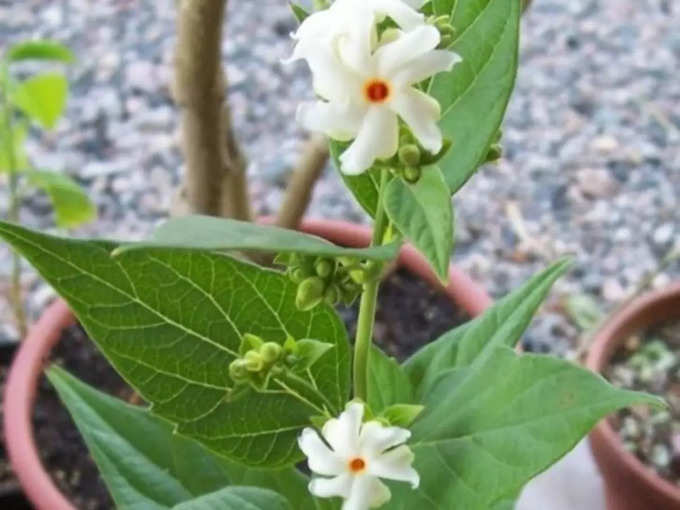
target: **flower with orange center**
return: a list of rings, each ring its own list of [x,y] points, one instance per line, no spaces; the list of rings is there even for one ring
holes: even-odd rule
[[[414,489],[419,485],[419,475],[411,466],[414,457],[409,447],[404,444],[410,437],[410,432],[402,428],[385,426],[375,420],[363,423],[364,405],[359,403],[350,403],[342,414],[336,419],[329,420],[324,426],[320,436],[316,430],[310,428],[304,429],[298,441],[300,448],[307,457],[310,469],[317,475],[309,485],[310,492],[318,497],[340,497],[344,498],[342,510],[365,510],[382,506],[391,498],[390,491],[380,479],[388,479],[410,483]]]
[[[436,49],[440,41],[440,33],[435,27],[426,23],[423,15],[401,0],[336,0],[329,9],[308,16],[294,36],[297,42],[292,59],[305,59],[312,72],[314,90],[321,100],[299,106],[297,120],[308,130],[323,132],[335,140],[352,142],[340,158],[342,172],[354,176],[370,168],[376,160],[390,158],[397,152],[399,139],[399,118],[406,124],[424,149],[433,154],[441,150],[443,139],[439,128],[440,106],[436,100],[415,86],[421,82],[441,72],[450,70],[461,58],[452,51]],[[387,16],[399,26],[379,35],[378,24]]]

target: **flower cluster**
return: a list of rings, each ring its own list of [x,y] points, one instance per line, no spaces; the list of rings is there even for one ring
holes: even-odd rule
[[[328,420],[322,429],[323,440],[315,430],[309,427],[303,431],[298,441],[300,447],[308,459],[309,469],[319,476],[311,481],[309,488],[312,493],[318,497],[340,497],[344,499],[342,510],[365,510],[379,507],[388,502],[391,496],[389,489],[380,479],[387,479],[409,483],[416,489],[420,481],[418,473],[412,468],[413,454],[409,447],[404,444],[411,436],[410,431],[399,427],[386,426],[377,421],[363,422],[365,405],[355,402],[349,404],[339,418]]]
[[[353,141],[340,157],[342,172],[351,175],[360,174],[371,167],[377,160],[391,158],[398,152],[400,140],[399,118],[408,127],[424,150],[431,154],[439,153],[444,142],[439,128],[440,106],[436,100],[418,88],[419,84],[436,74],[451,69],[461,58],[454,52],[439,48],[442,41],[442,31],[415,9],[422,3],[418,0],[336,0],[329,8],[309,16],[294,35],[296,46],[291,60],[304,59],[312,71],[314,89],[320,100],[301,105],[298,111],[298,121],[309,130],[322,132],[339,141]]]

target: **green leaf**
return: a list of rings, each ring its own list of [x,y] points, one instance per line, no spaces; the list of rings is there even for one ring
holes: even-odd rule
[[[480,358],[488,355],[499,346],[513,347],[519,340],[539,307],[543,302],[555,281],[569,269],[571,260],[565,259],[559,261],[547,269],[533,277],[521,287],[498,302],[479,317],[445,334],[413,355],[404,365],[418,396],[428,392],[433,381],[443,372],[456,367],[466,367]]]
[[[300,5],[294,2],[290,2],[290,7],[292,11],[294,16],[299,23],[301,23],[311,14],[307,10]]]
[[[28,166],[28,158],[25,149],[25,142],[27,134],[26,126],[22,124],[16,124],[11,127],[11,135],[5,127],[5,123],[0,119],[0,173],[12,171],[12,166],[17,171],[25,170]],[[11,138],[11,150],[8,146],[6,137]],[[9,153],[13,149],[13,155]]]
[[[517,356],[509,347],[498,347],[479,365],[450,371],[441,375],[423,398],[424,413],[412,427],[413,437],[410,444],[415,456],[414,466],[421,476],[421,485],[417,492],[401,486],[395,488],[393,498],[405,508],[439,509],[446,508],[455,500],[457,507],[469,510],[487,510],[511,494],[518,492],[529,480],[565,455],[602,418],[619,408],[636,404],[664,405],[655,397],[614,388],[601,377],[568,362],[544,356],[530,355]],[[459,370],[468,372],[465,377],[460,377]]]
[[[273,491],[260,489],[253,487],[230,487],[175,506],[172,510],[288,510],[292,510],[290,504],[281,496]]]
[[[458,0],[432,0],[433,11],[437,15],[451,15],[454,8]]]
[[[304,401],[282,392],[253,393],[249,398],[230,401],[227,397],[233,385],[228,373],[228,365],[237,357],[242,335],[247,332],[281,344],[288,338],[319,338],[335,346],[310,369],[306,377],[334,407],[333,413],[343,408],[349,393],[349,347],[345,328],[333,308],[323,304],[308,312],[300,312],[295,306],[296,286],[280,273],[263,269],[221,254],[174,249],[135,250],[112,258],[116,244],[108,242],[65,239],[34,232],[12,224],[0,223],[0,235],[25,257],[68,302],[90,336],[126,380],[152,405],[152,412],[176,424],[178,432],[194,439],[221,455],[251,466],[273,468],[292,464],[302,458],[296,443],[299,433],[319,411],[314,402]]]
[[[376,414],[380,414],[387,408],[396,404],[409,404],[414,402],[413,388],[404,368],[393,358],[387,356],[378,347],[372,346],[369,362],[368,375],[369,379],[367,401],[370,407]]]
[[[440,0],[434,4],[440,14],[450,12],[449,7],[455,9],[452,21],[457,37],[452,47],[464,60],[450,72],[438,74],[431,82],[429,93],[439,101],[442,109],[441,127],[445,138],[452,140],[453,146],[439,163],[452,193],[461,188],[483,162],[501,124],[514,84],[517,70],[520,15],[520,2],[504,0]]]
[[[50,198],[55,211],[57,225],[66,228],[72,228],[95,219],[97,215],[97,210],[85,191],[73,180],[64,174],[53,171],[46,171],[32,170],[25,173],[30,183],[44,191]]]
[[[377,209],[378,203],[380,184],[380,171],[376,169],[371,169],[357,176],[349,176],[342,173],[339,158],[349,144],[329,140],[330,154],[337,170],[348,188],[352,193],[359,204],[371,217],[375,217]]]
[[[67,63],[73,62],[75,59],[73,54],[69,48],[57,42],[48,40],[31,40],[18,43],[11,47],[7,52],[6,58],[10,62],[16,62],[26,60],[40,60],[59,61]]]
[[[381,413],[381,417],[386,419],[391,425],[407,428],[411,425],[424,410],[424,406],[409,404],[396,404],[387,408]]]
[[[66,102],[68,87],[66,79],[62,74],[54,73],[47,73],[31,77],[20,83],[12,90],[11,97],[13,104],[32,120],[49,129],[53,128],[64,109]]]
[[[228,219],[224,219],[204,216],[188,216],[170,219],[158,228],[152,235],[152,239],[146,242],[123,245],[117,253],[147,249],[151,247],[165,247],[195,249],[215,251],[249,251],[272,252],[291,252],[331,257],[350,256],[366,259],[387,261],[393,259],[398,253],[399,247],[398,243],[361,249],[353,249],[336,246],[321,238],[291,230]]]
[[[423,169],[422,176],[416,184],[409,184],[400,178],[392,180],[387,186],[384,199],[385,210],[392,221],[426,258],[442,281],[448,281],[449,266],[453,248],[453,211],[450,193],[441,171],[435,165]]]
[[[309,369],[321,359],[329,350],[333,349],[334,345],[329,343],[310,339],[303,339],[296,342],[296,350],[295,355],[301,360],[295,365],[295,369],[299,371]]]
[[[46,373],[84,438],[118,506],[122,508],[153,501],[160,505],[173,505],[223,488],[228,485],[255,486],[273,490],[285,496],[293,507],[302,510],[316,510],[307,488],[308,478],[292,467],[279,470],[262,470],[250,469],[215,455],[195,441],[174,433],[172,425],[141,407],[133,406],[103,393],[80,381],[57,366],[53,366]]]

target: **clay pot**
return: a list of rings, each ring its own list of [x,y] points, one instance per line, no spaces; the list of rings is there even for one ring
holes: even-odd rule
[[[597,463],[605,481],[607,509],[612,510],[663,510],[680,509],[680,488],[659,476],[624,448],[619,436],[612,426],[609,420],[605,419],[597,425],[590,435],[590,444]],[[665,321],[680,318],[680,282],[663,290],[651,293],[636,300],[612,317],[595,338],[587,359],[587,366],[597,372],[602,372],[621,344],[635,332]]]
[[[4,397],[5,412],[4,417],[5,436],[11,464],[28,498],[38,510],[76,510],[54,484],[42,465],[34,439],[31,419],[36,390],[47,358],[55,343],[59,341],[63,330],[75,323],[75,318],[65,302],[60,299],[51,304],[30,331],[13,362],[8,376]],[[476,316],[493,303],[488,294],[465,274],[452,265],[450,271],[450,284],[443,287],[428,265],[412,246],[405,245],[400,253],[398,264],[427,281],[435,288],[445,293],[454,305],[463,309],[472,316]],[[301,227],[302,231],[322,237],[337,244],[352,247],[361,247],[369,244],[372,232],[369,228],[342,221],[306,220]]]

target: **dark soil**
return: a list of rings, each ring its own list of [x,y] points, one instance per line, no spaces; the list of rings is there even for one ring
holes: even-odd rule
[[[616,354],[606,372],[607,376],[615,385],[629,389],[651,393],[662,397],[669,405],[669,409],[658,410],[643,406],[639,406],[619,412],[614,420],[614,425],[621,437],[625,447],[661,476],[680,486],[680,321],[676,320],[658,325],[632,336]]]
[[[375,330],[376,341],[387,353],[400,359],[404,359],[428,342],[469,319],[465,313],[454,308],[446,297],[434,291],[424,282],[404,271],[398,271],[391,275],[381,288]],[[106,510],[114,508],[112,501],[84,444],[68,413],[47,381],[43,378],[40,385],[34,417],[37,443],[43,460],[57,485],[79,510]],[[130,389],[109,365],[80,327],[74,327],[67,330],[50,358],[87,383],[123,399],[130,399]],[[352,338],[356,328],[357,306],[340,310]],[[2,481],[3,467],[0,459],[0,482]],[[5,377],[0,371],[0,377],[3,382]]]
[[[380,288],[374,335],[377,344],[387,353],[400,360],[404,360],[424,345],[436,339],[444,333],[465,322],[471,318],[463,311],[454,307],[447,297],[431,288],[428,284],[404,270],[399,270],[391,275]],[[339,310],[347,326],[351,339],[355,336],[358,303],[352,307]]]

